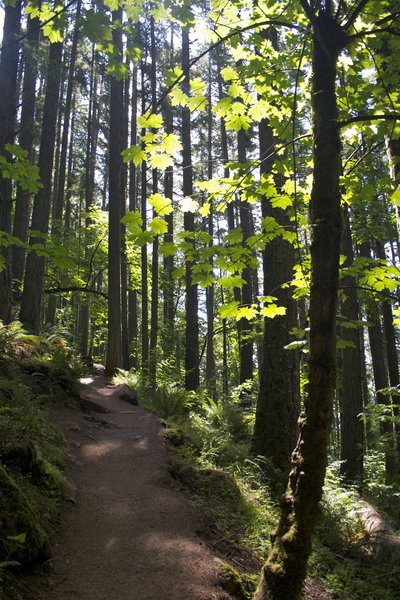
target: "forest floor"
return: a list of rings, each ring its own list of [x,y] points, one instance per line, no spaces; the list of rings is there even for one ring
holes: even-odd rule
[[[67,472],[70,488],[69,496],[63,511],[60,530],[53,543],[52,558],[47,568],[30,580],[28,597],[37,600],[228,600],[232,597],[222,589],[218,573],[220,564],[227,557],[219,553],[217,540],[210,539],[210,523],[168,471],[168,452],[163,439],[163,428],[156,416],[145,409],[123,402],[114,387],[100,373],[87,382],[85,397],[98,405],[99,412],[84,414],[57,408],[52,416],[64,433],[69,445]],[[307,586],[307,599],[328,599],[319,586]]]

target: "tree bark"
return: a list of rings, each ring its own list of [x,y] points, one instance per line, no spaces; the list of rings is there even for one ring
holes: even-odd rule
[[[264,318],[260,387],[257,403],[254,433],[252,443],[252,449],[255,454],[268,457],[276,467],[286,474],[289,470],[291,454],[295,446],[298,432],[297,423],[300,408],[299,369],[299,360],[297,351],[283,348],[291,342],[290,332],[297,324],[297,312],[290,288],[282,286],[293,278],[294,248],[291,243],[279,237],[269,242],[263,253],[264,296],[273,296],[277,298],[277,305],[286,307],[286,314],[272,319]],[[260,124],[260,174],[266,174],[271,172],[273,164],[273,151],[275,143],[272,131],[265,119]],[[268,198],[262,198],[262,218],[269,216],[290,231],[291,224],[287,214],[281,209],[273,208]]]
[[[13,143],[15,134],[16,98],[19,51],[19,45],[14,41],[20,30],[21,1],[17,0],[15,6],[7,5],[4,9],[4,18],[2,48],[0,59],[0,79],[1,83],[0,106],[0,153],[9,160],[11,155],[4,149],[7,143]],[[10,246],[5,245],[1,250],[0,261],[4,261],[4,266],[0,271],[0,320],[7,325],[12,319],[12,272],[11,261],[12,255]],[[0,230],[10,235],[11,229],[12,195],[12,182],[10,178],[4,178],[0,176]]]
[[[185,390],[196,390],[199,385],[199,332],[198,309],[198,286],[192,282],[192,272],[193,260],[185,259],[185,287],[186,291],[185,304],[186,323],[185,330]],[[182,143],[183,195],[189,197],[193,195],[193,175],[191,151],[191,117],[189,108],[185,106],[182,110]],[[189,69],[189,29],[182,29],[182,70],[187,73],[182,86],[186,94],[190,94]],[[195,221],[193,212],[184,212],[184,228],[187,233],[195,230]],[[193,239],[187,239],[190,244],[194,244]]]
[[[363,477],[364,435],[363,424],[361,418],[363,407],[362,373],[361,364],[362,359],[359,327],[345,327],[346,323],[356,322],[360,319],[357,289],[357,283],[353,277],[347,276],[340,281],[343,287],[344,297],[341,306],[341,313],[344,320],[344,325],[341,329],[341,338],[352,345],[342,350],[342,375],[340,420],[341,428],[341,474],[347,482],[361,482]],[[351,266],[354,260],[354,255],[348,210],[345,210],[345,223],[343,239],[343,252],[346,257],[345,266]]]
[[[52,174],[56,130],[57,114],[60,85],[62,50],[62,44],[58,42],[50,45],[46,92],[43,113],[42,130],[38,164],[41,181],[43,186],[35,196],[32,214],[31,229],[47,236],[49,224]],[[45,264],[45,257],[31,250],[27,258],[23,289],[21,301],[20,320],[26,328],[35,332],[39,332],[41,319],[41,310]],[[32,233],[29,241],[31,246],[37,244],[41,247],[44,243],[44,239]]]
[[[280,520],[272,548],[262,572],[261,581],[254,596],[255,600],[299,600],[306,571],[324,480],[336,382],[336,319],[339,261],[342,224],[339,183],[340,169],[340,140],[337,124],[338,115],[335,86],[337,57],[346,43],[343,31],[330,14],[321,11],[313,20],[312,96],[313,148],[314,161],[313,178],[309,217],[312,228],[311,261],[309,385],[304,414],[300,420],[300,436],[292,458],[292,467],[286,492],[282,500]]]
[[[108,257],[108,338],[106,364],[105,372],[111,376],[121,364],[122,359],[121,350],[121,229],[122,161],[121,152],[123,148],[123,81],[111,76],[110,101],[109,165],[109,234]],[[113,31],[113,41],[118,61],[122,62],[123,47],[122,32],[116,27]],[[113,24],[122,20],[122,8],[118,8],[112,15]]]
[[[37,54],[39,39],[39,18],[27,20],[27,37],[23,55],[24,59],[24,70],[19,141],[21,147],[27,150],[29,160],[33,160],[34,125],[35,103],[35,91],[38,69],[37,62]],[[17,187],[13,228],[13,235],[22,241],[27,243],[31,208],[31,201],[32,195],[18,185]],[[25,265],[26,253],[25,249],[15,245],[12,250],[12,265],[13,279],[16,283],[15,288],[18,292],[15,296],[19,295],[19,287],[22,283]]]

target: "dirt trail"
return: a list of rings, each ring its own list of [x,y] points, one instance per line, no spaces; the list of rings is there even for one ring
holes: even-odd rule
[[[58,419],[70,443],[68,474],[73,483],[72,496],[63,514],[61,530],[54,543],[51,573],[44,577],[39,600],[229,600],[229,596],[218,586],[217,561],[196,533],[204,525],[201,513],[184,495],[167,471],[167,454],[162,440],[161,427],[156,417],[147,411],[121,401],[113,389],[100,374],[89,386],[90,399],[110,412],[89,417],[69,412],[58,413]]]

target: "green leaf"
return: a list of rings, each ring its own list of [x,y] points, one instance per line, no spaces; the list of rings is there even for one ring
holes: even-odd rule
[[[135,243],[140,246],[143,246],[148,243],[152,243],[153,242],[154,236],[152,232],[148,231],[143,231],[139,229],[139,233],[135,236]]]
[[[169,154],[161,153],[163,154],[158,154],[150,155],[148,161],[152,167],[153,168],[157,168],[163,170],[164,170],[168,167],[173,165],[173,159]]]
[[[258,313],[257,309],[255,305],[251,305],[253,306],[246,306],[238,308],[238,310],[236,316],[236,320],[238,321],[243,318],[250,320],[254,318],[257,314]]]
[[[206,216],[210,215],[211,211],[211,206],[210,202],[206,202],[200,207],[199,212],[202,217],[206,217]]]
[[[285,209],[292,205],[293,201],[289,196],[285,195],[279,195],[272,198],[270,200],[271,204],[274,208],[278,208]]]
[[[160,4],[154,8],[150,11],[156,21],[165,20],[169,19],[169,14],[167,10],[163,4]]]
[[[162,136],[161,147],[166,153],[173,154],[182,150],[182,145],[179,138],[176,134],[168,134],[164,133]]]
[[[226,129],[232,129],[238,131],[242,129],[247,130],[251,124],[251,120],[248,116],[244,115],[234,115],[227,118],[226,121]]]
[[[221,76],[223,77],[224,81],[230,81],[235,79],[239,79],[238,73],[230,66],[227,66],[221,70]]]
[[[159,253],[164,256],[166,257],[175,255],[177,253],[178,249],[177,245],[172,242],[163,242],[159,247]]]
[[[285,315],[286,313],[286,307],[278,306],[275,304],[270,304],[260,309],[260,314],[265,317],[269,318],[273,318],[276,316]]]
[[[138,118],[138,124],[144,128],[155,128],[157,129],[162,127],[163,125],[163,119],[161,115],[147,113]]]
[[[131,231],[135,230],[139,227],[141,227],[143,223],[143,219],[138,211],[129,211],[122,217],[121,222],[127,225],[129,231]]]
[[[154,234],[158,234],[165,233],[168,231],[168,226],[167,222],[163,219],[157,216],[149,223],[150,228]]]
[[[93,43],[98,43],[99,41],[110,40],[112,39],[111,23],[109,15],[104,11],[94,11],[92,8],[86,11],[84,19],[82,19],[81,30],[82,35],[88,38]]]
[[[396,206],[400,206],[400,188],[399,186],[396,190],[390,197],[393,202]]]
[[[135,145],[131,147],[122,151],[122,155],[124,162],[133,162],[136,167],[143,161],[147,160],[147,154],[139,145]]]
[[[170,214],[173,212],[173,208],[171,199],[163,195],[157,193],[150,196],[149,203],[154,209],[156,213],[162,216]]]
[[[243,241],[243,231],[241,227],[238,227],[238,228],[230,230],[226,237],[226,240],[231,244],[235,244],[239,243]]]
[[[178,279],[184,277],[185,273],[185,268],[186,267],[182,266],[172,271],[172,278],[174,279]]]
[[[218,280],[218,284],[225,288],[243,287],[242,286],[247,283],[246,282],[240,275],[232,275],[230,276],[222,277]]]
[[[222,305],[219,309],[220,318],[223,319],[231,318],[232,317],[236,317],[236,315],[238,310],[239,302],[237,301],[230,302],[232,303]]]

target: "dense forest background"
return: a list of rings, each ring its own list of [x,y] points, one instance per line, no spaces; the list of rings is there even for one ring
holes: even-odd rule
[[[391,498],[392,518],[400,518],[395,504],[400,472],[399,371],[398,367],[400,190],[399,84],[400,12],[386,0],[213,1],[200,3],[121,1],[52,3],[16,0],[4,3],[4,28],[0,64],[0,267],[0,315],[4,332],[18,328],[48,337],[60,332],[84,362],[104,362],[109,375],[119,373],[167,417],[178,412],[182,422],[211,410],[236,440],[245,445],[253,461],[281,490],[291,472],[274,543],[255,598],[297,598],[304,576],[328,461],[339,480],[362,493]]]

